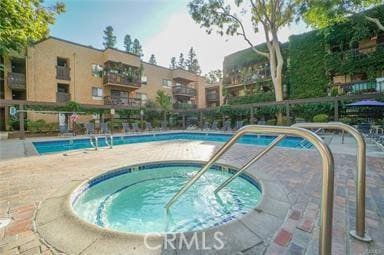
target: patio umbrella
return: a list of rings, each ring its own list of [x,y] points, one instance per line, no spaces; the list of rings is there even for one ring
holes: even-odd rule
[[[358,107],[384,107],[384,103],[374,100],[364,100],[360,101],[348,104],[345,106]]]

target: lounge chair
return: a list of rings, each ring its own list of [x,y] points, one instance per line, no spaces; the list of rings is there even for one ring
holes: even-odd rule
[[[235,130],[238,130],[243,127],[243,121],[237,121],[236,124]]]
[[[168,125],[166,121],[162,121],[161,124],[160,130],[163,131],[168,129]]]
[[[100,130],[102,134],[106,134],[110,133],[109,130],[107,123],[100,123]]]
[[[211,130],[216,130],[214,131],[218,130],[218,121],[213,121],[211,128]]]
[[[70,136],[74,136],[74,133],[69,131],[68,128],[68,126],[66,125],[60,125],[59,128],[60,136],[64,136],[66,137]]]
[[[266,125],[266,121],[264,120],[258,120],[257,123],[257,125]]]
[[[210,128],[209,122],[204,122],[202,129],[203,130],[209,130]]]
[[[124,133],[128,133],[132,130],[129,128],[129,123],[122,123]]]
[[[146,122],[146,130],[149,131],[153,131],[153,128],[151,122]]]
[[[86,133],[87,135],[91,135],[95,134],[95,127],[94,123],[87,123],[86,128]]]
[[[132,130],[135,132],[140,132],[140,128],[139,128],[137,123],[132,123],[131,126],[132,126]]]
[[[228,120],[224,122],[222,130],[225,131],[232,131],[231,126],[231,122],[232,121]]]

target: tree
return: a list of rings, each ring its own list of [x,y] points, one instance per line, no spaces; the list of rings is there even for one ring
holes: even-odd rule
[[[158,90],[157,93],[156,97],[156,101],[159,105],[160,107],[164,112],[164,121],[166,121],[166,117],[167,111],[169,111],[171,108],[172,104],[171,97],[166,94],[163,90]]]
[[[221,70],[219,68],[218,70],[214,70],[209,72],[209,73],[205,75],[206,80],[209,84],[213,84],[215,82],[220,82],[222,80],[223,76],[223,74]]]
[[[233,12],[231,6],[222,0],[192,0],[188,5],[191,16],[197,23],[206,28],[206,31],[209,35],[216,27],[216,31],[221,35],[241,36],[250,46],[254,53],[263,56],[268,59],[271,71],[271,76],[274,87],[276,101],[283,101],[282,71],[284,62],[282,54],[280,41],[278,35],[279,30],[286,25],[288,25],[293,21],[300,3],[300,1],[290,0],[250,0],[248,5],[241,0],[235,0],[237,7],[243,7],[239,14]],[[267,51],[263,51],[256,48],[249,38],[245,30],[242,19],[244,18],[247,11],[251,14],[251,21],[255,32],[258,32],[259,24],[263,28]]]
[[[323,1],[315,0],[306,0],[302,6],[301,9],[303,15],[303,19],[309,24],[317,28],[322,28],[330,26],[338,23],[345,22],[352,15],[361,15],[365,20],[373,23],[377,25],[380,30],[384,31],[384,23],[376,17],[369,15],[365,12],[368,8],[383,4],[383,0],[321,0]]]
[[[185,61],[183,53],[180,53],[179,58],[179,60],[177,66],[178,68],[185,69]]]
[[[143,55],[143,52],[142,47],[139,40],[136,38],[135,40],[134,38],[132,49],[132,53],[138,55],[140,57],[144,56]]]
[[[173,57],[172,56],[169,68],[172,69],[176,69],[177,68],[176,59],[177,58]]]
[[[104,38],[104,42],[103,44],[105,48],[114,48],[116,44],[116,36],[113,35],[113,32],[114,30],[112,26],[107,26],[105,30],[104,31],[104,35],[103,40]]]
[[[66,11],[63,3],[59,2],[52,6],[46,8],[43,4],[43,1],[31,0],[16,1],[14,0],[0,0],[0,55],[8,55],[10,51],[20,52],[31,43],[35,42],[47,37],[49,33],[49,25],[54,24],[56,16]]]
[[[150,64],[152,64],[156,65],[157,64],[156,59],[154,54],[151,54],[149,61]]]
[[[131,53],[132,49],[132,42],[131,37],[130,35],[126,35],[124,38],[124,43],[125,51]]]
[[[193,48],[194,47],[191,47],[188,53],[188,57],[185,63],[187,70],[197,73],[201,73],[201,70],[197,59],[196,54]]]

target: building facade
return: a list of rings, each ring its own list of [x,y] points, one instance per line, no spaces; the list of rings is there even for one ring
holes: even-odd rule
[[[194,73],[183,69],[171,69],[143,62],[137,55],[110,48],[103,50],[98,49],[57,38],[50,37],[27,48],[25,56],[13,55],[7,58],[0,58],[5,67],[0,76],[1,88],[0,93],[1,99],[24,100],[38,102],[50,102],[65,103],[69,101],[74,101],[81,104],[100,105],[121,105],[129,107],[144,106],[150,100],[155,101],[157,91],[162,90],[172,98],[174,109],[182,109],[205,108],[207,104],[206,89],[207,84],[205,78]],[[7,111],[3,107],[0,112],[1,122],[5,122]],[[34,119],[43,117],[35,115]]]

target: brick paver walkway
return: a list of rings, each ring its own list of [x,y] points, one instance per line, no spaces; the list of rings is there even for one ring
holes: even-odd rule
[[[66,183],[73,180],[81,180],[111,169],[142,162],[166,160],[207,160],[221,144],[208,142],[186,141],[135,144],[116,147],[112,150],[93,151],[86,153],[73,153],[68,156],[60,154],[0,161],[0,217],[12,217],[12,223],[7,227],[0,230],[0,254],[50,254],[55,251],[39,237],[34,228],[34,216],[39,203]],[[314,151],[301,151],[281,148],[277,148],[253,166],[255,172],[270,174],[280,180],[282,189],[286,189],[291,206],[284,223],[275,234],[273,239],[265,242],[263,251],[267,254],[318,254],[318,229],[321,182],[321,169],[318,154]],[[333,254],[384,254],[384,158],[367,157],[367,193],[366,218],[367,230],[374,242],[367,244],[359,242],[349,237],[348,231],[354,227],[355,218],[355,157],[351,155],[335,154],[335,186],[333,240]],[[253,146],[237,145],[226,154],[221,162],[237,166],[248,161],[260,148]],[[260,252],[260,247],[256,250],[244,251],[244,254],[255,254]]]

